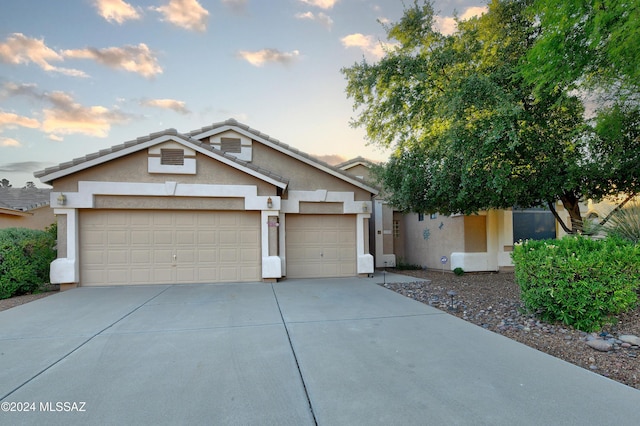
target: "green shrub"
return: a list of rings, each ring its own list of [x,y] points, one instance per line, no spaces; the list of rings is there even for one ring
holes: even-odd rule
[[[41,285],[49,283],[49,266],[56,256],[56,252],[54,248],[56,241],[51,232],[42,231],[23,228],[0,229],[0,299],[37,291]]]
[[[396,269],[401,270],[419,270],[423,269],[421,265],[406,263],[401,259],[399,259],[395,267]]]
[[[458,267],[456,267],[453,271],[455,275],[460,276],[464,275],[464,270],[462,268]]]
[[[615,237],[609,237],[603,240],[594,240],[580,236],[568,236],[561,240],[527,241],[515,247],[512,256],[515,266],[515,279],[521,289],[521,296],[526,308],[548,322],[561,322],[584,331],[594,331],[615,320],[612,316],[628,311],[636,306],[638,298],[637,291],[640,286],[640,246]]]

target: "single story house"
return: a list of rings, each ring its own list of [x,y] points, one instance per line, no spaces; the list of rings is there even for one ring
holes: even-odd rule
[[[475,215],[453,215],[404,213],[396,210],[387,203],[383,194],[378,194],[374,199],[371,222],[372,226],[371,233],[372,248],[377,268],[411,265],[418,265],[424,268],[451,271],[458,267],[467,272],[480,272],[506,270],[512,269],[511,253],[515,242],[526,239],[560,238],[565,234],[550,211],[545,209],[515,209],[482,211]],[[371,181],[370,169],[373,163],[365,159],[358,157],[338,165],[342,170],[355,176]],[[556,207],[558,214],[566,216],[565,220],[569,224],[569,215],[559,203]],[[585,213],[593,209],[590,204],[582,207]]]
[[[50,198],[50,189],[40,188],[24,188],[2,187],[0,190],[0,228],[25,228],[43,230],[57,221],[52,210],[49,206]]]
[[[250,127],[231,119],[187,133],[170,129],[133,140],[35,173],[41,182],[52,186],[50,201],[58,221],[58,258],[51,264],[51,281],[62,287],[167,283],[198,283],[276,280],[283,278],[340,277],[372,274],[374,270],[373,256],[369,252],[369,224],[373,198],[379,191],[364,180],[331,166]]]

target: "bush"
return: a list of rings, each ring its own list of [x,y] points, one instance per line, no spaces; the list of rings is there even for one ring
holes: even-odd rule
[[[637,305],[638,297],[637,290],[640,286],[640,246],[616,237],[609,237],[603,240],[594,240],[580,236],[568,236],[561,240],[527,241],[515,247],[512,256],[515,266],[515,279],[521,289],[521,297],[527,309],[536,314],[545,321],[552,322],[558,321],[584,331],[596,331],[605,324],[615,322],[613,316],[632,309]]]
[[[395,267],[395,269],[400,270],[421,270],[423,269],[421,265],[406,263],[402,260],[404,259],[399,259]]]
[[[49,266],[56,256],[55,246],[56,240],[51,232],[42,231],[23,228],[0,229],[0,299],[37,291],[41,285],[49,283]]]
[[[454,274],[458,276],[460,276],[464,275],[464,270],[462,268],[458,267],[456,267],[453,271]]]

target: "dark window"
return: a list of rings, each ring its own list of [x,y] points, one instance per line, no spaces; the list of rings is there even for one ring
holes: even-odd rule
[[[241,153],[241,140],[238,138],[229,138],[221,137],[221,151],[228,153]]]
[[[550,211],[542,208],[533,208],[531,209],[513,209],[513,237],[514,243],[523,240],[531,240],[554,239],[557,237],[556,232],[556,225],[554,216]]]
[[[418,221],[424,221],[424,214],[422,213],[418,213]]]
[[[161,149],[161,165],[184,165],[184,151],[181,149]]]

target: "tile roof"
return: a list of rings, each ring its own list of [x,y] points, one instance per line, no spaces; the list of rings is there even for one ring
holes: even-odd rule
[[[351,165],[355,165],[359,163],[363,163],[368,165],[372,165],[376,164],[375,162],[367,159],[361,156],[359,156],[341,163],[336,165],[335,167],[341,169],[346,166]]]
[[[8,188],[2,187],[0,190],[0,208],[1,208],[25,212],[44,206],[49,205],[50,201],[50,189],[42,188]]]
[[[127,141],[122,144],[117,145],[72,160],[34,173],[34,177],[41,178],[54,173],[59,172],[77,165],[91,161],[115,153],[124,149],[134,147],[164,136],[175,136],[185,140],[199,147],[223,157],[239,165],[250,169],[283,183],[289,183],[288,179],[270,171],[247,162],[240,160],[234,156],[214,148],[210,144],[202,142],[193,138],[188,134],[181,134],[175,129],[171,128],[163,131],[152,133],[146,136],[140,137],[134,140]]]
[[[341,175],[357,181],[365,185],[370,186],[370,184],[364,180],[347,173],[337,166],[333,166],[305,152],[299,150],[268,135],[239,122],[232,118],[221,122],[217,122],[205,127],[187,133],[191,138],[226,126],[231,126],[242,129],[251,134],[257,137],[267,141],[285,150],[302,157],[321,166],[329,169]],[[362,159],[364,161],[370,161]]]
[[[242,161],[234,156],[214,148],[210,144],[199,141],[196,136],[224,127],[234,127],[245,131],[254,136],[270,143],[289,153],[303,158],[321,168],[325,168],[349,180],[355,181],[377,193],[378,189],[372,186],[364,180],[353,176],[342,170],[280,141],[233,119],[228,119],[222,122],[218,122],[206,127],[183,134],[172,128],[157,132],[104,149],[40,171],[34,173],[35,178],[45,178],[49,175],[63,171],[93,160],[97,160],[108,155],[115,154],[119,151],[134,147],[164,136],[173,136],[180,138],[211,152],[221,156],[243,167],[248,168],[280,182],[288,184],[289,179],[248,162]],[[46,180],[40,180],[46,183],[51,182],[53,178]],[[69,173],[74,173],[70,169]]]

